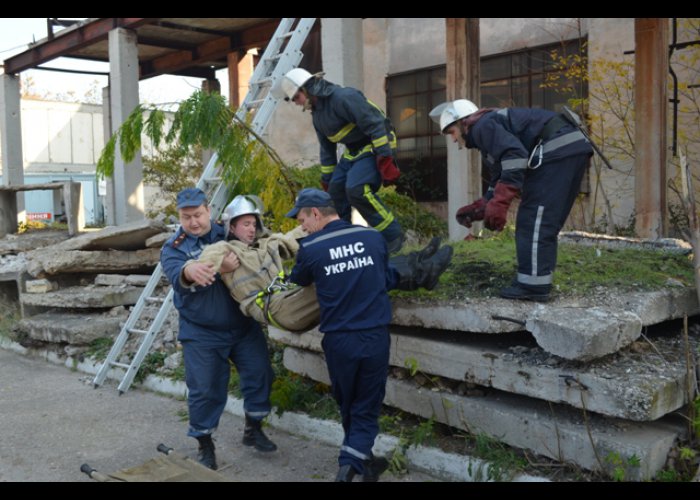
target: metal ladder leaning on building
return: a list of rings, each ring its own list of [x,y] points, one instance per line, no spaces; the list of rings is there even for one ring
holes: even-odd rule
[[[125,372],[118,387],[120,395],[128,390],[138,370],[173,306],[173,290],[171,286],[165,298],[155,296],[154,292],[164,274],[160,262],[153,273],[93,381],[94,388],[100,387],[112,367],[123,368]],[[269,91],[272,85],[288,71],[297,66],[303,57],[301,48],[315,22],[316,18],[283,18],[275,32],[255,69],[250,81],[248,94],[236,113],[238,119],[245,120],[248,113],[252,114],[251,130],[258,135],[262,135],[276,108],[278,100],[272,97]],[[196,186],[208,194],[212,214],[217,217],[221,214],[230,195],[229,189],[221,181],[219,175],[218,157],[215,153],[208,163]],[[143,336],[140,346],[129,364],[117,362],[131,334]],[[135,327],[148,303],[161,303],[160,308],[146,331]]]

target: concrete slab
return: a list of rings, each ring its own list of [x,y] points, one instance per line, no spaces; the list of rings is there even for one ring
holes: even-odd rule
[[[125,280],[125,284],[137,286],[141,286],[145,287],[150,279],[151,275],[131,274],[126,276]]]
[[[160,233],[153,236],[149,238],[145,241],[146,248],[161,248],[166,241],[175,233],[173,232],[163,232],[165,233]]]
[[[569,360],[588,361],[613,353],[630,344],[641,335],[642,323],[638,315],[627,311],[617,311],[599,307],[585,309],[575,308],[538,308],[526,322],[526,329],[531,332],[540,346],[546,351]]]
[[[99,274],[95,276],[94,283],[95,285],[108,286],[118,286],[124,284],[126,279],[126,275],[116,274]]]
[[[27,270],[28,262],[24,254],[18,255],[6,255],[0,256],[0,281],[19,281]]]
[[[132,305],[136,303],[143,289],[138,287],[124,285],[119,287],[105,286],[81,287],[72,287],[53,292],[42,294],[22,294],[19,299],[23,306],[62,308],[109,308],[121,305]]]
[[[655,250],[673,253],[688,254],[692,252],[692,245],[686,241],[672,238],[648,239],[614,236],[595,233],[590,233],[582,231],[567,231],[559,233],[559,242],[567,244],[576,244],[584,246],[589,246],[618,249],[636,249]]]
[[[682,287],[655,291],[620,294],[611,294],[609,290],[602,290],[586,297],[557,299],[550,303],[542,304],[496,298],[467,300],[443,303],[437,305],[405,298],[393,298],[393,325],[481,333],[499,333],[535,329],[540,346],[559,356],[574,356],[580,360],[593,359],[612,352],[635,340],[635,330],[639,324],[634,315],[638,317],[642,326],[651,325],[700,313],[697,294],[694,288]],[[579,342],[578,351],[569,350],[564,339],[576,339],[585,338],[586,342]],[[566,326],[566,331],[551,326],[556,323]],[[609,342],[612,331],[615,341]]]
[[[474,435],[484,434],[506,444],[563,462],[571,462],[589,470],[599,471],[610,469],[605,459],[617,453],[624,460],[633,456],[639,458],[639,466],[626,470],[626,478],[633,480],[649,479],[662,469],[675,440],[685,432],[685,426],[681,421],[668,420],[650,423],[634,423],[599,416],[564,407],[496,391],[483,397],[465,397],[421,388],[410,382],[397,380],[389,377],[384,403],[414,414],[465,430]],[[289,370],[302,373],[320,382],[329,383],[323,359],[317,354],[288,347],[285,351],[284,364]]]
[[[161,250],[153,248],[133,251],[93,251],[71,250],[67,251],[37,250],[28,255],[29,259],[27,270],[32,276],[39,277],[47,274],[52,275],[63,273],[88,273],[138,271],[153,268],[158,264]]]
[[[0,239],[0,255],[13,254],[17,254],[39,248],[55,245],[63,241],[67,240],[69,236],[67,231],[45,230],[33,231],[27,233],[17,234],[9,234]]]
[[[607,289],[592,293],[588,297],[570,298],[556,298],[550,303],[542,304],[496,298],[462,300],[458,301],[442,301],[438,304],[414,299],[393,297],[392,301],[394,308],[392,321],[394,325],[480,333],[499,333],[522,330],[523,326],[503,320],[494,320],[493,316],[511,318],[524,322],[536,312],[543,309],[550,310],[603,307],[612,311],[621,310],[637,314],[645,326],[700,313],[696,290],[690,287],[668,288],[656,291],[619,294],[613,294]]]
[[[34,340],[53,343],[88,344],[97,338],[114,337],[120,332],[120,323],[124,321],[128,315],[125,310],[122,316],[110,316],[99,314],[86,314],[44,313],[20,320],[17,324],[17,330]]]
[[[110,226],[98,231],[91,231],[65,241],[55,246],[54,250],[137,250],[146,248],[145,240],[159,233],[168,231],[164,222],[150,219],[143,219],[116,226]]]
[[[655,420],[687,404],[685,353],[684,343],[680,337],[661,337],[653,339],[653,344],[641,342],[615,356],[584,364],[566,361],[550,355],[535,345],[532,339],[524,333],[495,337],[491,336],[465,335],[459,332],[436,334],[417,334],[402,328],[400,333],[392,332],[391,339],[390,365],[403,368],[414,364],[423,373],[493,388],[557,403],[563,403],[600,414],[637,421]],[[296,348],[320,352],[322,335],[318,330],[299,335],[269,327],[269,338]],[[694,335],[690,337],[692,348],[696,350],[700,344],[700,340]]]
[[[26,288],[26,293],[46,293],[58,289],[58,285],[54,282],[46,279],[41,279],[37,280],[29,280],[25,282]]]

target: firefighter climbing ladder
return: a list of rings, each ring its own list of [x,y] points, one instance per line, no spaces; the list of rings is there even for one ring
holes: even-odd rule
[[[114,367],[125,369],[125,373],[118,387],[120,395],[128,390],[138,370],[173,306],[173,291],[171,287],[165,298],[155,296],[155,291],[164,275],[161,265],[158,264],[93,381],[94,388],[100,386],[104,381],[110,369]],[[237,119],[244,120],[250,112],[252,116],[251,128],[257,136],[263,133],[278,103],[269,91],[273,84],[287,72],[297,66],[303,57],[301,48],[315,22],[315,18],[283,18],[272,37],[251,78],[248,93],[236,114]],[[216,216],[221,214],[230,194],[229,189],[221,181],[217,157],[216,153],[208,163],[196,186],[207,193],[212,213]],[[124,347],[132,334],[139,335],[143,337],[138,349],[129,364],[118,361]],[[134,328],[141,318],[147,304],[160,303],[159,309],[147,330]]]

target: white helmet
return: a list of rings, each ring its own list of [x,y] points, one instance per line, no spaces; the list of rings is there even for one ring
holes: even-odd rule
[[[256,226],[259,231],[263,231],[264,227],[262,223],[263,202],[260,198],[254,195],[237,195],[226,207],[221,217],[225,227],[225,236],[227,240],[230,229],[230,223],[242,215],[254,215],[256,219]]]
[[[278,99],[283,98],[288,101],[292,99],[296,93],[313,75],[303,68],[295,68],[287,72],[287,73],[274,83],[270,91],[273,96]]]
[[[478,107],[471,101],[464,99],[459,99],[457,100],[443,103],[435,107],[429,114],[430,118],[440,125],[441,132],[445,133],[448,127],[457,121],[463,119],[477,111],[478,111]]]

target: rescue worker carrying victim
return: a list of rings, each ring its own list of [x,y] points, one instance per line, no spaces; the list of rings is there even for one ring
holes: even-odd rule
[[[219,271],[227,255],[232,251],[238,258],[237,267],[231,272],[222,272],[221,277],[243,313],[261,323],[294,332],[305,332],[318,325],[320,316],[315,286],[300,286],[288,280],[284,268],[285,260],[295,257],[299,248],[299,239],[307,236],[301,225],[285,234],[277,233],[272,234],[265,228],[261,216],[263,211],[261,199],[253,195],[237,195],[225,209],[222,218],[226,224],[227,239],[207,246],[197,261],[212,264],[215,271]],[[436,255],[439,249],[440,239],[436,237],[423,250],[393,257],[389,261],[399,274],[401,283],[397,287],[406,290],[412,290],[422,287],[433,289],[447,264]]]
[[[222,215],[227,239],[205,247],[198,261],[212,264],[215,271],[219,271],[227,255],[232,252],[237,256],[239,265],[231,272],[222,272],[221,277],[233,297],[240,305],[241,312],[264,324],[271,324],[282,329],[292,331],[306,331],[318,325],[319,313],[314,287],[300,287],[285,280],[284,261],[295,257],[299,247],[298,239],[307,235],[300,226],[285,234],[277,233],[271,234],[264,226],[261,218],[263,210],[262,201],[255,195],[238,195],[227,206]]]
[[[270,90],[275,97],[290,100],[305,110],[311,110],[313,125],[320,143],[321,183],[323,190],[329,193],[341,218],[351,222],[351,207],[356,208],[369,225],[378,230],[387,242],[389,253],[398,252],[403,245],[404,237],[400,226],[394,216],[379,198],[377,192],[382,182],[392,182],[398,179],[400,172],[395,160],[396,138],[392,125],[380,108],[365,97],[359,90],[334,84],[301,68],[295,68],[286,73]],[[337,158],[338,142],[346,146],[340,162]]]
[[[491,173],[490,187],[484,197],[459,209],[456,214],[457,222],[469,228],[473,221],[483,220],[486,228],[500,232],[505,225],[508,209],[514,198],[521,197],[516,219],[517,276],[510,286],[500,291],[500,297],[544,302],[549,300],[557,256],[557,239],[579,192],[581,181],[593,153],[590,143],[579,129],[563,115],[548,110],[523,108],[479,109],[470,101],[462,99],[442,104],[431,111],[430,116],[439,123],[442,133],[449,136],[461,146],[479,149]]]
[[[332,387],[332,393],[340,408],[344,437],[338,460],[339,468],[335,481],[349,482],[359,473],[365,481],[376,481],[388,465],[387,459],[373,456],[372,449],[379,429],[378,420],[388,375],[390,338],[388,328],[392,315],[391,303],[387,291],[392,288],[414,289],[416,283],[409,273],[404,275],[390,263],[386,244],[379,232],[371,228],[351,224],[339,218],[329,194],[317,189],[308,188],[300,191],[293,209],[286,215],[298,220],[309,236],[301,240],[296,262],[289,277],[292,282],[305,286],[315,283],[321,314],[320,331],[324,334],[322,343]],[[451,260],[452,250],[451,246],[444,246],[425,262],[430,262],[432,287]]]
[[[215,470],[217,466],[212,435],[217,427],[227,401],[229,380],[231,371],[229,361],[235,365],[240,377],[240,386],[244,401],[245,421],[243,444],[254,447],[260,451],[275,451],[276,445],[266,437],[261,428],[262,420],[271,411],[270,396],[273,374],[265,338],[258,323],[244,316],[219,276],[208,263],[189,262],[198,258],[205,246],[224,239],[225,235],[224,227],[211,221],[211,215],[204,192],[196,188],[187,188],[177,195],[177,207],[181,225],[176,232],[164,245],[161,251],[161,265],[174,290],[174,304],[179,313],[179,340],[183,347],[186,383],[188,388],[189,434],[199,441],[198,461],[205,466]],[[221,272],[231,271],[238,266],[237,256],[230,254],[224,260]]]

